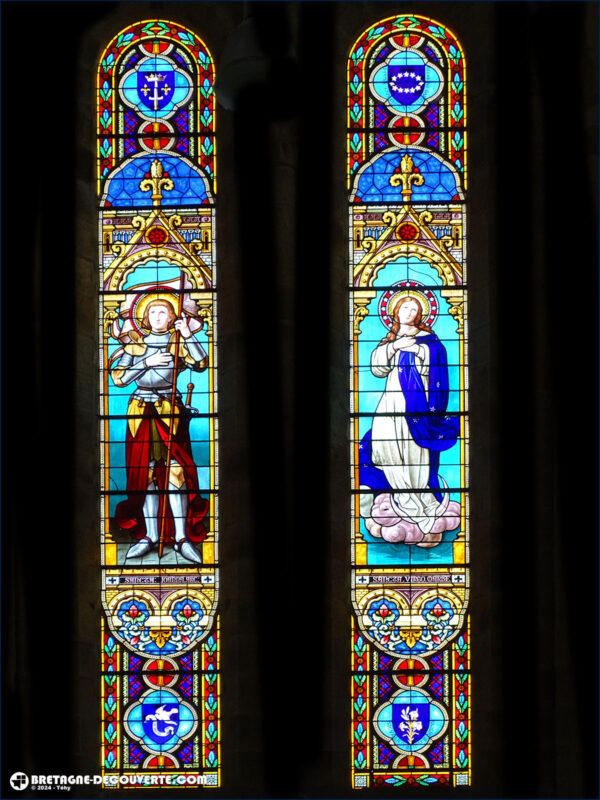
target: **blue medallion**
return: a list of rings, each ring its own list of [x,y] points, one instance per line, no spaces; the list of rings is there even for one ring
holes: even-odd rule
[[[197,726],[197,718],[192,707],[173,690],[163,688],[148,692],[138,701],[129,706],[124,715],[124,723],[127,733],[150,752],[161,753],[172,751],[194,732]]]
[[[396,693],[390,701],[383,704],[374,714],[374,724],[378,733],[400,752],[415,753],[425,750],[432,742],[443,734],[448,724],[447,716],[442,706],[431,698],[427,692],[414,687]]]
[[[428,731],[430,723],[430,705],[423,697],[422,702],[413,697],[412,703],[409,698],[406,702],[398,702],[393,704],[392,709],[392,724],[395,732],[402,741],[409,745],[417,744]]]
[[[162,69],[159,71],[141,71],[137,72],[137,86],[138,98],[144,106],[154,112],[163,110],[174,97],[175,83],[175,74],[173,70],[168,70]]]
[[[141,61],[121,79],[119,88],[123,102],[138,112],[144,119],[154,121],[168,119],[182,105],[190,99],[193,89],[192,78],[174,62],[164,56],[152,56]]]
[[[399,65],[388,65],[388,83],[391,96],[404,105],[410,105],[422,97],[425,86],[425,64]]]
[[[142,720],[143,730],[149,738],[158,744],[162,744],[176,735],[179,727],[179,704],[175,703],[162,704],[154,703],[142,703]]]
[[[392,113],[397,114],[416,113],[438,97],[443,87],[442,75],[438,67],[428,61],[422,53],[409,48],[403,48],[399,50],[393,50],[386,60],[374,69],[370,81],[371,91],[376,98],[384,102]]]

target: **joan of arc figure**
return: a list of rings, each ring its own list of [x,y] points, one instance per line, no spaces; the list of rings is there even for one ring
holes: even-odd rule
[[[189,432],[190,413],[173,384],[177,373],[186,368],[201,371],[207,368],[207,354],[190,329],[189,320],[184,312],[178,320],[173,302],[159,296],[147,303],[141,324],[142,332],[131,331],[128,342],[114,355],[111,376],[115,384],[121,388],[135,382],[136,388],[130,399],[127,412],[126,457],[128,498],[117,505],[115,518],[119,527],[131,533],[137,540],[129,549],[126,557],[140,557],[157,547],[162,534],[163,543],[171,546],[188,561],[202,563],[201,555],[195,546],[206,538],[205,518],[208,510],[208,501],[199,494],[197,471],[192,455]]]

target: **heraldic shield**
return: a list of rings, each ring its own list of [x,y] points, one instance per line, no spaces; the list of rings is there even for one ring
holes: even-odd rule
[[[422,696],[408,696],[405,702],[399,701],[392,706],[392,723],[394,730],[398,737],[409,745],[416,744],[423,736],[428,731],[430,722],[430,706],[428,701]]]
[[[143,729],[147,737],[148,737],[158,744],[162,744],[176,734],[179,726],[179,704],[142,703],[142,711]]]
[[[158,71],[146,72],[140,69],[137,73],[137,90],[139,99],[144,106],[153,111],[160,111],[171,101],[174,95],[175,83],[175,74],[173,70],[165,69]]]
[[[398,101],[405,105],[410,105],[416,101],[422,96],[425,86],[425,64],[417,65],[413,64],[404,66],[395,66],[390,64],[388,67],[388,82],[391,95]]]

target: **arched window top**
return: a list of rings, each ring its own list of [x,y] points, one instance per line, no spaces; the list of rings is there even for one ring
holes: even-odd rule
[[[149,177],[152,163],[156,160],[161,161],[164,176],[171,179],[173,186],[169,191],[164,191],[161,207],[187,205],[208,205],[211,201],[209,181],[200,170],[181,157],[141,155],[135,157],[116,170],[106,183],[106,189],[102,204],[107,207],[142,207],[152,205],[149,190],[144,191],[139,187],[143,179]]]
[[[373,176],[388,169],[390,161],[385,151],[402,147],[419,147],[435,155],[429,163],[431,172],[440,174],[439,186],[431,184],[431,192],[427,194],[424,186],[420,191],[424,200],[461,198],[466,187],[466,118],[465,57],[459,42],[449,29],[430,18],[417,15],[400,15],[383,20],[362,33],[350,51],[348,66],[348,123],[349,135],[348,188],[355,187],[353,202],[394,201],[392,197],[381,197],[376,189],[377,181]],[[356,180],[358,174],[369,161],[372,165]],[[451,181],[456,179],[458,183],[451,198]],[[444,163],[444,167],[437,167],[436,162]]]
[[[200,167],[207,180],[208,197],[216,188],[214,132],[215,127],[214,64],[208,48],[196,34],[175,22],[163,20],[146,20],[127,27],[114,37],[105,49],[99,63],[97,81],[98,179],[98,196],[103,194],[106,181],[113,171],[133,156],[169,152],[174,158],[178,155]]]

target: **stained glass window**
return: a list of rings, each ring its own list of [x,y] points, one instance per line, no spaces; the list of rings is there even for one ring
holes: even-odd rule
[[[102,606],[101,762],[107,785],[122,786],[144,780],[144,787],[220,785],[220,708],[217,547],[217,449],[215,235],[215,134],[214,65],[207,47],[195,33],[172,21],[150,20],[133,24],[114,37],[102,54],[97,72],[97,186],[99,206],[99,289]]]
[[[352,516],[352,784],[355,788],[409,784],[454,786],[470,784],[470,659],[468,606],[469,572],[467,314],[466,279],[466,109],[464,52],[453,34],[443,24],[419,15],[404,15],[381,20],[363,33],[352,48],[348,63],[348,102],[347,167],[349,202]]]

